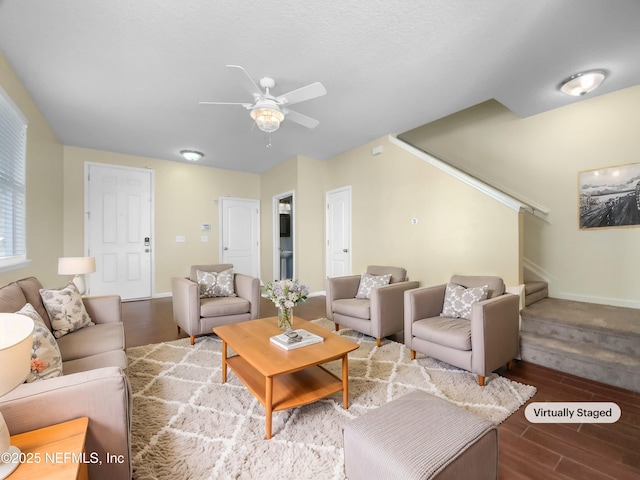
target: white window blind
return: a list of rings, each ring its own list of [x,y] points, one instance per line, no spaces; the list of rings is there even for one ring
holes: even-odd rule
[[[25,177],[27,120],[5,92],[0,87],[0,269],[5,269],[17,266],[26,261],[26,184]]]

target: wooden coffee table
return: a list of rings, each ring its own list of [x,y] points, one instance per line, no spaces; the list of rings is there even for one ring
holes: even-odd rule
[[[359,345],[310,322],[298,318],[294,319],[294,329],[302,328],[324,338],[324,342],[288,351],[270,343],[270,337],[282,333],[277,324],[277,317],[272,317],[216,327],[212,330],[223,341],[222,350],[222,383],[226,382],[228,365],[266,409],[266,439],[270,439],[272,432],[272,412],[291,408],[313,402],[342,390],[343,394],[343,408],[348,410],[348,353],[357,349]],[[320,365],[338,359],[342,359],[342,379],[332,374]],[[228,356],[227,348],[231,349],[238,355]]]

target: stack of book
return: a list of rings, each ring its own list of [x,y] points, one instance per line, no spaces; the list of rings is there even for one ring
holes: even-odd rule
[[[296,329],[298,330],[293,330],[274,336],[270,337],[270,342],[285,350],[291,350],[322,342],[324,341],[324,338],[320,336],[307,331],[303,329]]]

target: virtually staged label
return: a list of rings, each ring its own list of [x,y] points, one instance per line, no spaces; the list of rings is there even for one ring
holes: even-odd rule
[[[532,423],[614,423],[620,418],[621,410],[619,406],[612,402],[531,402],[525,409],[525,416],[528,421]]]

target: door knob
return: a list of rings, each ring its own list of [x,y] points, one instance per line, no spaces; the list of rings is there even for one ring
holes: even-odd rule
[[[344,248],[346,249],[343,249],[344,254],[345,253],[348,253],[348,249]]]
[[[224,250],[227,251],[228,249],[228,247],[224,247]]]

